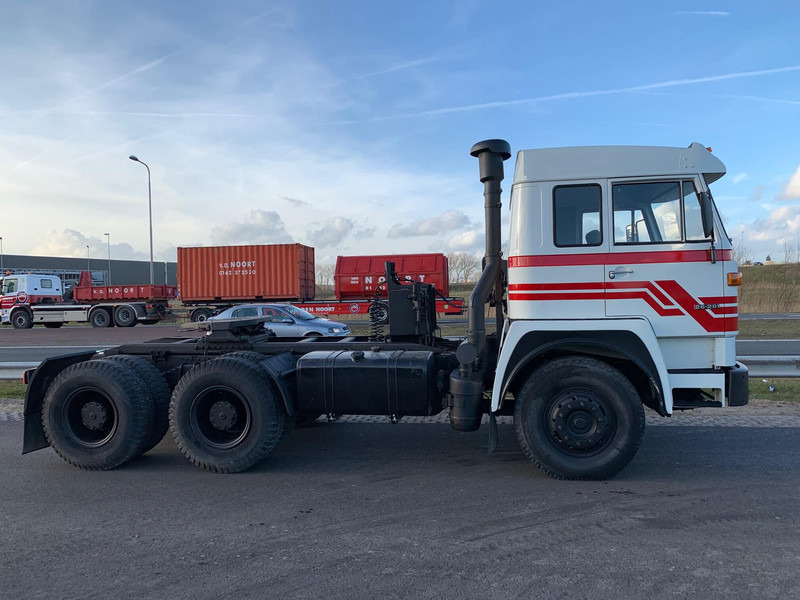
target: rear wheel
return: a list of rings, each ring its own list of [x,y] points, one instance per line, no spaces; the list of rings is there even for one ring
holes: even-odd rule
[[[10,321],[15,329],[28,329],[33,327],[32,317],[30,313],[27,309],[18,309],[12,313]]]
[[[60,373],[49,387],[42,407],[42,420],[47,440],[57,453],[69,463],[79,468],[91,470],[104,470],[116,467],[139,454],[148,433],[152,409],[146,389],[128,367],[103,360],[93,360],[72,365]]]
[[[630,381],[616,369],[601,361],[586,357],[566,357],[550,361],[534,371],[516,396],[514,422],[520,446],[528,458],[549,475],[562,479],[604,479],[615,475],[631,461],[639,448],[644,432],[645,420],[642,402]]]
[[[129,305],[122,305],[115,308],[114,317],[115,324],[119,327],[132,327],[136,325],[137,321],[137,316],[134,308]]]
[[[104,308],[95,308],[90,315],[90,322],[92,326],[98,328],[111,327],[113,324],[113,320],[110,311]]]
[[[103,360],[120,363],[129,367],[140,379],[150,397],[152,408],[152,425],[140,453],[146,453],[160,443],[169,428],[169,407],[171,392],[169,387],[161,372],[156,366],[141,357],[126,355],[114,355]]]
[[[224,356],[199,364],[182,377],[174,391],[170,405],[170,427],[180,451],[195,464],[205,470],[222,473],[240,472],[252,467],[272,451],[278,442],[284,423],[284,413],[277,392],[268,377],[256,364],[241,358]]]

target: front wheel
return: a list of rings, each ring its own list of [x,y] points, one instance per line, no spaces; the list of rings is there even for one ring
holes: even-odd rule
[[[206,308],[198,308],[191,312],[190,319],[193,322],[204,322],[208,320],[208,318],[212,316],[212,311]]]
[[[617,369],[597,359],[577,356],[554,359],[546,363],[533,372],[516,396],[514,422],[520,446],[527,457],[550,476],[561,479],[606,479],[621,471],[635,456],[643,437],[645,420],[642,402],[631,382]]]
[[[11,323],[15,329],[28,329],[33,327],[33,324],[31,314],[25,309],[19,309],[12,313],[11,318]]]

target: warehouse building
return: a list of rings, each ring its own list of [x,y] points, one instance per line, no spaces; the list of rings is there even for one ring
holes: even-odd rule
[[[94,258],[54,257],[4,254],[0,266],[0,273],[28,273],[33,272],[60,276],[65,285],[73,284],[78,281],[81,271],[91,270],[93,283],[97,285],[114,284],[146,284],[150,282],[150,261],[119,260]],[[177,262],[169,262],[157,261],[153,263],[155,284],[177,285]]]

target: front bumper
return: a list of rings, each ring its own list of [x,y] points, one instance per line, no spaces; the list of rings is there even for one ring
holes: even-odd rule
[[[748,368],[744,364],[737,362],[735,366],[725,371],[725,393],[728,406],[744,406],[748,404],[749,396],[749,373]]]

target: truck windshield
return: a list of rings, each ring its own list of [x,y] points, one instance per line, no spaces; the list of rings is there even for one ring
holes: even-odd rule
[[[290,305],[283,307],[290,315],[299,320],[303,321],[312,320],[317,318],[312,315],[306,311]]]

